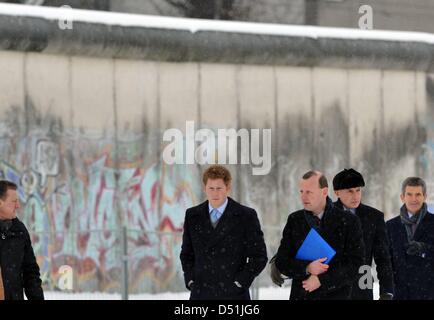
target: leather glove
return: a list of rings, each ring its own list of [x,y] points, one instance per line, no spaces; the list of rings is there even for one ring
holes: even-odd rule
[[[275,255],[270,261],[270,267],[271,271],[270,275],[273,282],[275,284],[281,287],[285,280],[280,272],[275,265]]]
[[[381,295],[380,293],[379,300],[393,300],[393,295],[390,293],[382,293]]]
[[[429,245],[423,242],[413,241],[411,241],[407,244],[406,249],[406,253],[409,255],[424,257],[425,254],[429,246]]]

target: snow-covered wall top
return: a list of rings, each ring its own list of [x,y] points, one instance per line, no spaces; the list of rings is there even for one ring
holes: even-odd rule
[[[52,53],[169,61],[199,61],[233,63],[271,64],[396,69],[433,70],[434,34],[425,33],[351,29],[238,22],[178,18],[106,12],[65,8],[43,7],[9,4],[0,4],[0,49]]]

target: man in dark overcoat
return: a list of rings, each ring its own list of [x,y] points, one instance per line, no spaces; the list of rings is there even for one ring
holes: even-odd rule
[[[384,218],[384,214],[378,210],[365,204],[361,203],[362,193],[362,187],[366,186],[362,175],[353,168],[343,170],[336,175],[333,180],[333,185],[334,191],[338,199],[335,203],[336,206],[344,210],[350,214],[356,215],[359,219],[362,227],[365,251],[365,261],[367,268],[359,268],[359,276],[352,287],[351,300],[373,300],[373,279],[371,271],[372,261],[375,260],[377,275],[379,280],[380,292],[380,300],[391,300],[393,296],[393,279],[391,261],[385,223]]]
[[[284,228],[282,239],[276,255],[275,266],[282,274],[292,279],[290,299],[303,300],[318,300],[337,299],[342,300],[350,298],[352,286],[358,275],[358,269],[364,262],[364,249],[361,226],[358,218],[334,206],[332,201],[328,196],[328,185],[326,177],[319,171],[308,171],[301,179],[299,185],[300,196],[304,209],[291,213]],[[313,261],[300,260],[296,258],[296,254],[309,232],[314,227],[322,237],[337,253],[327,265],[325,256]]]
[[[28,231],[24,224],[20,221],[16,215],[17,209],[21,208],[17,191],[18,187],[15,183],[5,180],[1,180],[0,183],[0,300],[24,300],[24,293],[28,300],[43,300],[44,296],[40,276],[40,270],[35,257]]]
[[[224,167],[217,164],[207,169],[203,175],[203,184],[207,200],[197,206],[187,209],[185,217],[182,246],[180,256],[186,288],[191,291],[190,299],[194,300],[199,299],[225,299],[246,300],[250,299],[249,289],[253,281],[265,267],[267,260],[266,246],[256,211],[237,202],[228,196],[231,189],[231,173]]]
[[[394,294],[394,300],[434,300],[434,215],[428,212],[426,203],[427,195],[427,190],[425,181],[418,177],[410,177],[404,180],[401,189],[401,199],[403,203],[398,216],[389,220],[386,224],[392,258],[392,264],[395,287]]]

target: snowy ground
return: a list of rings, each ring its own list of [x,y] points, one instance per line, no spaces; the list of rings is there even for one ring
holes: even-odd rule
[[[44,292],[46,300],[121,300],[121,294],[95,293],[74,293],[52,292]],[[289,300],[290,287],[289,286],[281,288],[274,286],[270,287],[261,287],[259,290],[259,300]],[[167,293],[153,294],[146,294],[130,295],[129,300],[188,300],[189,296],[189,292],[181,292],[177,293],[165,292]],[[374,282],[374,298],[378,300],[378,284]]]

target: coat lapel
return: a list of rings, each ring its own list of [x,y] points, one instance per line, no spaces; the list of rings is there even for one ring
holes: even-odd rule
[[[196,217],[194,220],[195,220],[195,225],[194,230],[204,247],[206,247],[210,240],[211,236],[214,231],[210,220],[208,205],[208,201],[205,201],[200,205],[195,213]]]
[[[335,211],[336,210],[332,208],[326,211],[323,217],[324,221],[322,223],[321,233],[322,233],[324,237],[329,238],[329,239],[334,237],[334,230],[340,225],[341,221],[340,217],[336,215]]]
[[[211,234],[210,239],[208,243],[208,247],[211,247],[215,245],[230,232],[233,228],[237,226],[237,217],[239,214],[238,210],[237,210],[235,201],[228,197],[228,204],[216,227]],[[209,222],[209,226],[213,229],[211,223],[210,218],[208,218]]]

